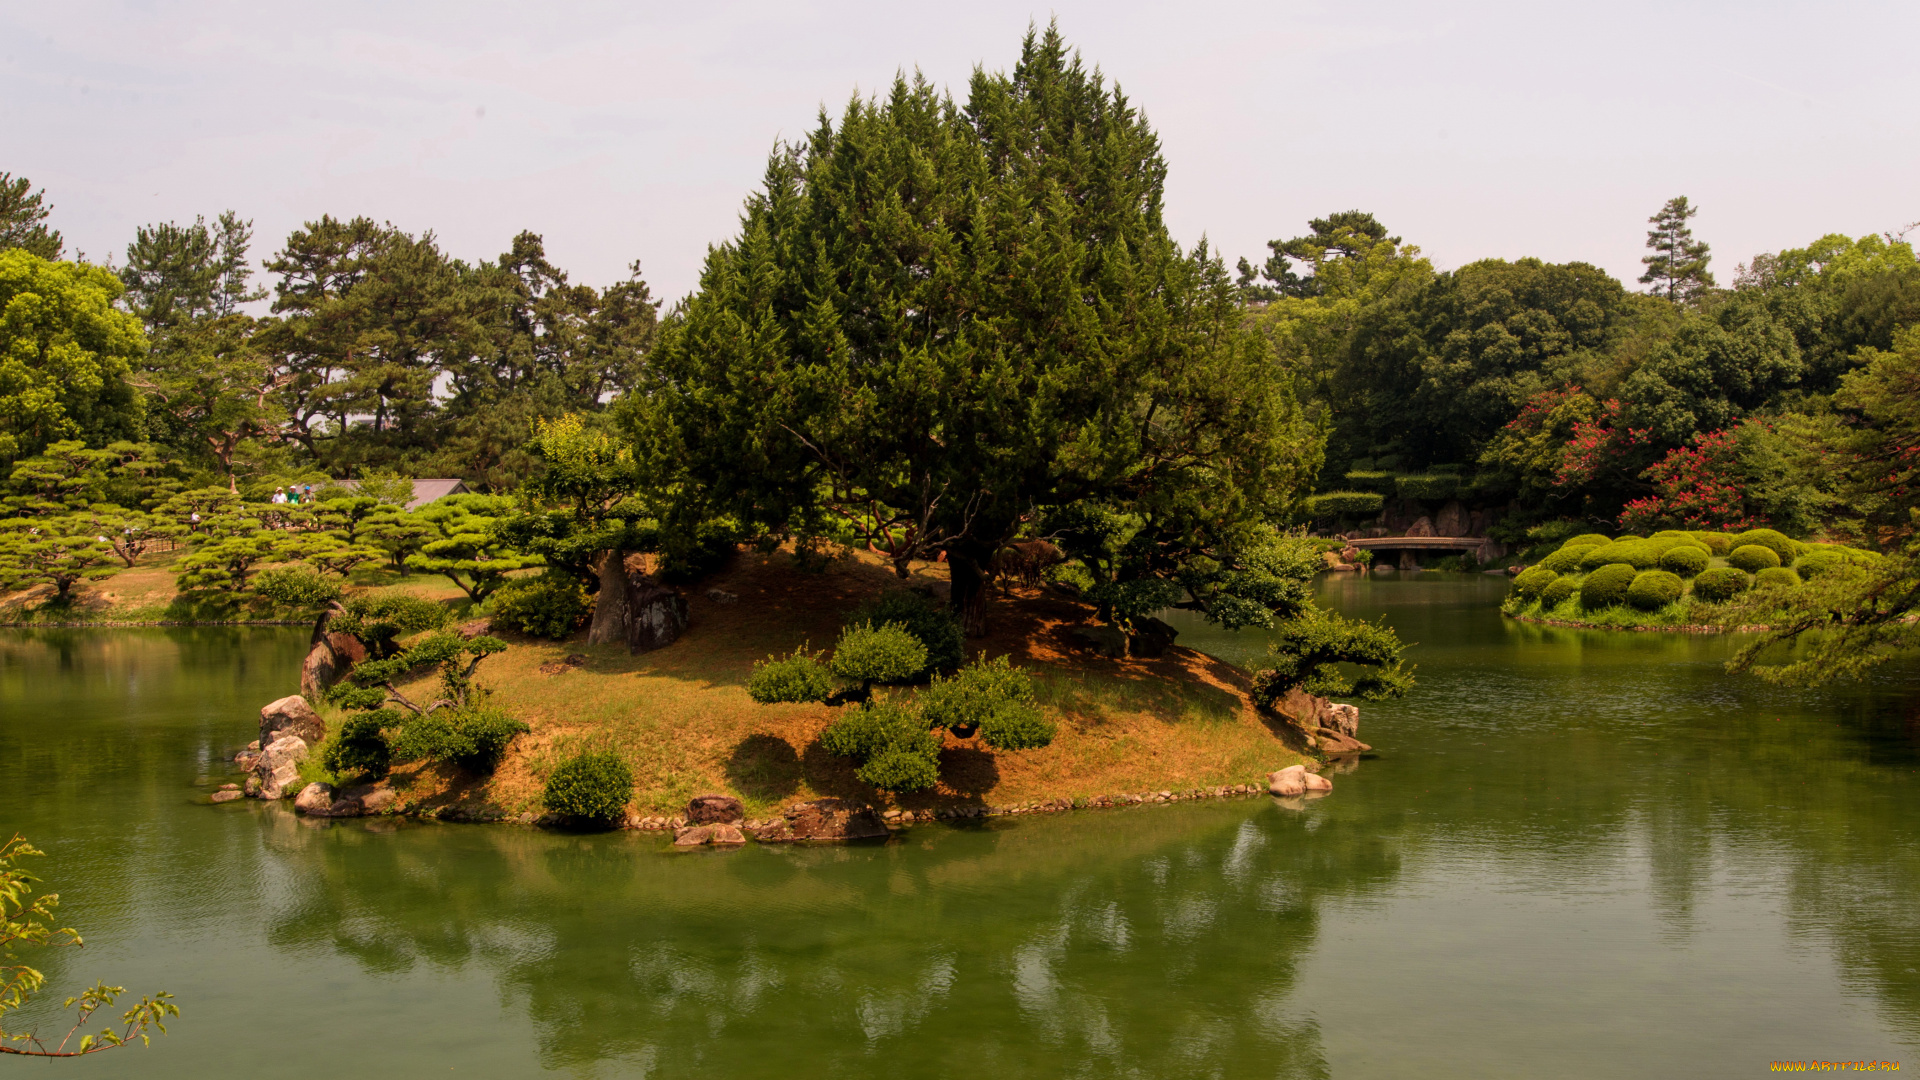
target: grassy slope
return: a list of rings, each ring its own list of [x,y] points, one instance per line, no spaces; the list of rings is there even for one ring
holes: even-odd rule
[[[691,628],[677,643],[655,652],[629,657],[623,648],[514,639],[510,651],[488,659],[478,675],[498,703],[531,724],[489,781],[462,777],[441,765],[395,770],[403,804],[419,810],[449,805],[484,814],[537,813],[540,784],[553,764],[580,748],[616,748],[636,774],[635,807],[643,814],[671,813],[697,792],[725,791],[740,795],[755,815],[802,797],[835,796],[890,803],[853,777],[849,762],[822,751],[817,738],[836,712],[820,705],[759,706],[744,691],[754,661],[801,646],[830,647],[847,609],[898,581],[868,557],[843,558],[818,575],[798,572],[787,555],[742,554],[730,570],[690,591]],[[1044,705],[1061,726],[1054,744],[1038,751],[996,752],[976,741],[946,738],[939,789],[902,797],[893,804],[913,808],[1015,802],[1262,781],[1265,773],[1302,760],[1250,706],[1245,675],[1212,657],[1178,647],[1158,661],[1117,661],[1067,649],[1062,631],[1087,620],[1086,606],[1030,592],[994,602],[994,635],[969,644],[969,653],[1008,654],[1034,671]],[[945,571],[932,566],[910,581],[945,594]],[[539,669],[574,652],[587,656],[585,665],[546,675]],[[737,593],[738,603],[718,604],[705,595],[713,587]]]
[[[133,568],[121,569],[108,578],[75,583],[67,606],[52,605],[56,590],[48,584],[14,592],[0,592],[0,625],[96,624],[101,625],[152,624],[172,622],[311,622],[310,614],[280,611],[256,599],[239,604],[218,596],[197,602],[179,596],[172,567],[179,553],[142,556]],[[464,599],[462,592],[443,576],[401,576],[384,569],[364,568],[353,575],[353,585],[366,588],[400,587],[434,599],[454,601]]]

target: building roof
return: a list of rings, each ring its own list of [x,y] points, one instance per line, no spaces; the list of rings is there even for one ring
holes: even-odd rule
[[[417,478],[412,480],[414,497],[405,508],[410,511],[449,495],[470,493],[463,480],[456,478]],[[352,489],[358,486],[358,480],[342,480],[337,482],[343,488]]]

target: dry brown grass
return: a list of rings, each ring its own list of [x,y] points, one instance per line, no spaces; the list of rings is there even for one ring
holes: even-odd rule
[[[818,736],[836,712],[821,705],[759,706],[744,690],[754,661],[809,643],[816,649],[832,645],[847,610],[884,589],[908,583],[946,592],[944,567],[925,567],[903,584],[870,555],[842,558],[820,573],[800,572],[787,554],[749,554],[690,593],[691,628],[677,643],[655,652],[630,657],[621,649],[513,638],[513,648],[486,661],[479,676],[498,704],[531,724],[489,781],[460,778],[438,767],[397,771],[406,802],[421,809],[453,804],[470,811],[535,813],[545,772],[561,758],[580,749],[615,749],[636,772],[635,805],[642,813],[669,813],[699,792],[737,793],[756,814],[798,799],[831,795],[894,804],[854,778],[850,764],[819,747]],[[911,809],[1246,783],[1301,759],[1251,707],[1245,674],[1209,656],[1177,647],[1156,661],[1117,661],[1068,648],[1064,631],[1089,619],[1087,606],[1031,591],[995,600],[993,635],[968,644],[969,654],[1009,655],[1035,673],[1044,707],[1060,722],[1054,744],[1038,751],[997,752],[974,740],[946,739],[940,788],[896,800]],[[540,673],[540,667],[577,651],[587,663],[554,676]],[[705,596],[712,587],[738,594],[738,603],[720,605]]]

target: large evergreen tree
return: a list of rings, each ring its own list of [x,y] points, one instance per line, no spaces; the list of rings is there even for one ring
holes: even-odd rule
[[[1245,328],[1226,269],[1205,249],[1181,251],[1160,216],[1166,171],[1154,133],[1121,92],[1081,65],[1053,27],[1030,35],[1012,73],[974,72],[964,109],[920,79],[897,81],[886,99],[851,102],[837,126],[824,116],[810,139],[773,155],[763,190],[748,200],[740,238],[711,252],[698,291],[665,331],[653,365],[653,393],[630,404],[658,456],[684,465],[703,514],[727,510],[750,522],[801,533],[837,527],[888,552],[897,566],[944,551],[952,570],[954,601],[974,633],[983,632],[986,576],[995,553],[1047,510],[1090,501],[1154,511],[1156,533],[1192,545],[1290,510],[1318,467],[1319,441],[1259,338]]]
[[[1647,269],[1638,281],[1651,286],[1651,292],[1675,303],[1690,301],[1715,285],[1714,279],[1707,266],[1711,260],[1709,244],[1695,240],[1687,222],[1699,212],[1684,195],[1669,200],[1648,222],[1655,227],[1648,231],[1646,245],[1651,253],[1641,259]]]

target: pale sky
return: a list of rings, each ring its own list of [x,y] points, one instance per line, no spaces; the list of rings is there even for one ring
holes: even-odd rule
[[[0,168],[45,186],[70,249],[120,261],[137,224],[236,210],[255,221],[258,259],[307,219],[362,214],[438,235],[450,253],[471,260],[498,256],[521,228],[544,234],[550,257],[581,283],[608,285],[637,257],[657,295],[673,300],[694,287],[707,244],[727,240],[775,142],[806,133],[823,102],[832,113],[914,68],[962,96],[972,67],[1011,67],[1029,21],[1057,15],[1066,38],[1118,82],[1158,129],[1170,167],[1167,219],[1183,244],[1207,236],[1230,262],[1332,210],[1365,208],[1447,268],[1489,256],[1593,261],[1632,284],[1649,216],[1671,195],[1689,195],[1723,284],[1753,253],[1803,245],[1822,234],[1897,231],[1920,218],[1920,3],[1751,2],[1138,4],[1113,2],[831,3],[265,3],[0,0]]]

